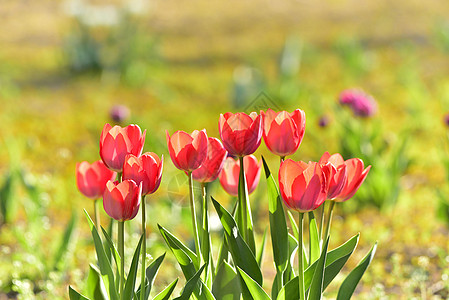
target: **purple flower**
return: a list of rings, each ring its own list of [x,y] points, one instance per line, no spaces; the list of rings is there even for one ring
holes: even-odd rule
[[[129,118],[130,114],[130,112],[129,108],[123,105],[115,105],[111,108],[110,112],[110,116],[112,120],[118,123],[120,123],[124,121]]]
[[[367,94],[361,90],[357,89],[349,89],[343,91],[340,95],[339,100],[340,104],[344,106],[346,105],[351,108],[355,116],[362,117],[369,117],[375,114],[377,110],[377,104],[375,100],[372,96]]]
[[[323,128],[328,126],[328,125],[330,121],[329,117],[326,115],[324,115],[320,117],[318,121],[318,125]]]

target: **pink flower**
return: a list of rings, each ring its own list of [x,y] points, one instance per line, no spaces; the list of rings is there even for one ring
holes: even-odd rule
[[[126,160],[124,164],[123,171],[123,180],[132,179],[138,184],[142,183],[142,195],[145,195],[153,193],[157,190],[160,184],[161,180],[163,165],[163,156],[161,160],[155,153],[147,152],[138,157],[131,154],[127,155]]]
[[[241,112],[235,114],[229,112],[220,115],[219,124],[219,130],[221,139],[226,150],[233,156],[245,156],[254,153],[260,145],[262,135],[261,116],[253,112],[249,115]]]
[[[123,128],[117,125],[113,127],[109,124],[105,124],[100,139],[100,155],[106,166],[110,169],[118,172],[122,172],[126,155],[131,154],[138,156],[142,153],[145,139],[146,129],[142,135],[140,127],[136,125],[130,125]]]
[[[342,190],[335,198],[334,200],[338,202],[342,202],[352,198],[366,178],[371,167],[372,166],[368,166],[365,170],[364,168],[364,164],[362,160],[357,158],[354,158],[347,160],[343,163],[346,167],[347,181]]]
[[[211,182],[215,180],[220,172],[222,170],[227,153],[222,144],[221,141],[213,137],[208,137],[207,155],[200,167],[192,172],[193,179],[199,182]]]
[[[114,180],[117,174],[106,167],[102,161],[96,161],[91,164],[85,161],[82,162],[76,164],[76,181],[79,191],[87,197],[94,199],[98,199],[102,196],[108,180]]]
[[[375,114],[377,110],[377,104],[373,97],[367,94],[361,90],[355,89],[351,89],[343,91],[340,95],[339,100],[341,105],[346,105],[350,107],[355,115],[361,117],[369,117]]]
[[[302,161],[296,162],[290,159],[288,159],[281,163],[279,174],[279,185],[282,198],[288,208],[301,212],[306,212],[315,210],[318,207],[326,200],[329,176],[329,165],[323,166],[316,162],[309,162],[308,164]]]
[[[233,196],[238,196],[238,190],[240,170],[240,161],[232,158],[228,156],[225,161],[223,168],[219,175],[219,180],[222,186],[227,193]],[[248,155],[243,158],[245,176],[249,195],[253,192],[259,183],[261,170],[261,162],[258,162],[256,157],[253,155]]]
[[[322,166],[326,165],[326,164],[330,163],[330,175],[329,177],[327,199],[333,199],[339,195],[345,186],[347,182],[346,166],[342,157],[339,153],[331,155],[326,151],[321,158],[319,162]]]
[[[306,120],[304,111],[297,109],[291,113],[284,111],[278,112],[268,109],[265,114],[262,110],[261,113],[263,124],[263,138],[268,149],[273,153],[279,156],[284,157],[295,153],[299,146],[303,138],[305,131],[305,124]]]
[[[136,216],[139,209],[142,190],[142,184],[138,185],[132,180],[125,180],[120,183],[118,182],[108,181],[103,196],[103,203],[104,209],[109,216],[114,219],[120,221],[124,221],[133,219]]]
[[[200,131],[196,130],[189,134],[183,131],[176,131],[170,138],[170,136],[167,130],[166,134],[167,143],[171,159],[178,169],[190,172],[200,167],[207,155],[207,135],[204,129]]]

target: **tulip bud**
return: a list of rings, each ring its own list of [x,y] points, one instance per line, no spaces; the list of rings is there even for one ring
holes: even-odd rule
[[[200,167],[192,172],[193,179],[199,182],[211,182],[215,180],[218,176],[223,167],[227,152],[224,148],[220,140],[209,136],[208,141],[208,146],[207,155]]]
[[[117,174],[106,167],[102,161],[97,161],[91,164],[85,161],[82,162],[76,164],[76,181],[79,191],[87,197],[94,199],[98,199],[102,196],[108,180],[114,180]]]
[[[178,169],[190,172],[200,167],[207,155],[207,135],[205,129],[200,131],[196,130],[189,134],[183,131],[176,131],[170,138],[170,136],[167,130],[166,134],[167,143],[171,159]]]
[[[126,160],[123,167],[123,180],[132,179],[138,184],[142,183],[142,195],[145,195],[153,193],[157,190],[160,184],[161,180],[163,164],[163,160],[159,158],[156,154],[151,152],[147,152],[138,157],[131,154],[127,155]]]
[[[346,90],[341,93],[339,97],[339,101],[341,105],[346,105],[350,107],[353,112],[355,116],[362,117],[369,117],[375,114],[377,110],[377,104],[373,97],[367,94],[361,90],[355,89],[349,89],[351,90]]]
[[[233,196],[238,196],[238,190],[240,170],[240,161],[229,157],[225,160],[223,168],[219,175],[219,180],[224,190],[229,194]],[[261,170],[261,162],[258,162],[256,157],[253,155],[248,155],[243,158],[245,176],[249,195],[253,192],[259,183]]]
[[[120,221],[124,221],[133,219],[137,214],[139,209],[142,190],[142,184],[138,185],[132,180],[125,180],[121,182],[115,181],[108,181],[103,196],[103,205],[104,209],[109,216],[114,219]]]

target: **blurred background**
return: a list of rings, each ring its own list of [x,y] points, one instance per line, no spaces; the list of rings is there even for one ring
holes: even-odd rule
[[[158,223],[188,238],[190,234],[186,179],[171,163],[166,146],[165,131],[207,129],[208,135],[218,137],[218,120],[220,113],[272,109],[292,111],[298,107],[306,111],[307,123],[305,137],[293,160],[318,160],[324,151],[341,152],[346,159],[358,156],[373,167],[366,181],[354,198],[337,208],[330,247],[337,245],[361,230],[360,250],[348,264],[353,266],[377,239],[379,246],[373,263],[357,290],[358,299],[444,299],[449,296],[449,204],[448,118],[449,102],[449,2],[440,0],[380,1],[217,1],[127,0],[106,1],[2,0],[0,7],[0,121],[0,299],[67,299],[67,284],[83,289],[88,263],[96,261],[83,208],[92,214],[92,202],[78,192],[75,182],[75,163],[85,160],[91,162],[99,159],[99,137],[105,123],[125,125],[134,123],[147,130],[145,150],[166,156],[161,188],[149,199],[150,252],[155,258],[167,250],[156,231]],[[338,103],[341,91],[358,88],[375,99],[377,108],[371,114],[361,116]],[[264,178],[252,197],[256,222],[262,224],[268,217]],[[164,286],[180,274],[174,259],[168,255],[156,287]],[[255,155],[264,155],[276,174],[278,160],[262,145]],[[234,201],[215,182],[210,192],[225,203]],[[130,224],[129,252],[137,240],[139,224]],[[274,274],[274,267],[266,263],[266,274]],[[335,290],[330,285],[328,297],[333,299]],[[256,231],[262,236],[265,225]]]

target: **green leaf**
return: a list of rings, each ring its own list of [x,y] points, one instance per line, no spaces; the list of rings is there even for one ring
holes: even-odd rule
[[[107,300],[108,298],[106,289],[103,282],[102,281],[100,272],[97,267],[91,264],[90,263],[89,275],[88,273],[86,292],[87,296],[92,299],[99,300]]]
[[[97,230],[92,220],[86,210],[84,210],[88,221],[93,238],[98,260],[98,262],[103,281],[110,297],[113,300],[117,300],[118,298],[117,290],[115,288],[115,284],[114,277],[110,261],[107,257],[101,240]]]
[[[294,236],[298,236],[299,234],[299,230],[295,221],[294,217],[290,211],[288,211],[288,216],[290,220],[290,225],[291,223],[292,229],[291,227]]]
[[[215,298],[223,300],[240,300],[241,292],[240,282],[235,271],[232,266],[225,261],[222,261],[219,265],[216,276],[213,283],[212,288],[212,292]]]
[[[72,213],[72,216],[70,220],[65,229],[62,239],[55,256],[53,265],[53,269],[56,270],[59,264],[65,253],[66,253],[76,225],[77,218],[76,214]]]
[[[285,270],[289,257],[288,248],[285,246],[288,242],[288,231],[283,203],[277,186],[275,181],[263,156],[262,155],[262,160],[266,176],[268,193],[269,213],[269,217],[273,255],[274,260],[277,271],[281,272]]]
[[[106,243],[109,255],[108,259],[110,260],[112,255],[112,257],[114,258],[117,268],[120,269],[119,266],[121,266],[121,259],[119,254],[110,236],[105,229],[101,226],[101,229],[106,240]]]
[[[268,295],[259,284],[240,268],[237,266],[242,283],[245,284],[253,300],[270,300],[270,298]],[[248,299],[246,298],[244,297],[244,299]]]
[[[162,291],[153,298],[153,300],[168,300],[173,292],[176,285],[178,281],[178,278],[175,280],[170,284]]]
[[[69,287],[69,299],[72,300],[90,300],[90,299],[82,295],[76,291],[70,286]]]
[[[329,238],[328,236],[324,245],[323,250],[319,259],[317,262],[317,264],[312,280],[309,292],[309,296],[308,299],[311,300],[320,300],[322,297],[323,287],[324,273],[327,254],[327,251],[329,242]]]
[[[158,224],[159,229],[165,241],[173,253],[181,268],[185,277],[188,280],[194,276],[196,272],[196,268],[195,267],[194,262],[197,262],[197,257],[195,253],[194,253],[180,241],[167,230],[163,227]]]
[[[262,241],[262,244],[257,254],[257,256],[256,260],[260,268],[262,268],[263,256],[264,256],[265,248],[267,237],[267,229],[265,229]]]
[[[326,266],[324,275],[324,279],[323,290],[325,290],[330,283],[340,271],[343,267],[357,246],[359,235],[358,233],[342,245],[328,252],[326,260]],[[317,261],[316,261],[306,269],[304,277],[305,279],[305,288],[308,289],[310,285],[317,265]]]
[[[375,254],[377,247],[377,242],[371,249],[368,253],[354,269],[346,278],[343,282],[338,291],[337,300],[341,300],[350,299],[356,288],[361,278],[371,262]]]
[[[309,237],[310,247],[309,252],[310,250],[309,264],[310,264],[317,260],[320,256],[320,245],[317,225],[316,220],[312,211],[311,210],[308,214],[309,218]]]
[[[297,276],[287,282],[287,284],[283,286],[278,295],[276,299],[279,300],[286,300],[295,299],[299,297],[299,277]]]
[[[229,258],[229,253],[228,248],[226,242],[226,234],[223,234],[222,242],[218,252],[217,267],[217,271],[220,263],[224,261],[226,261],[227,262]]]
[[[245,178],[245,171],[244,173],[245,167],[240,168],[239,177],[238,194],[239,204],[237,207],[237,224],[241,233],[245,232],[244,236],[247,235],[247,239],[246,241],[250,249],[255,256],[256,250],[255,243],[252,218],[251,207],[249,200],[248,190],[247,185]],[[243,209],[241,203],[245,203],[246,209],[246,216],[242,209]],[[243,228],[243,218],[247,219],[246,220],[246,228]],[[239,159],[241,167],[243,165],[243,157],[240,157]]]
[[[188,300],[200,281],[200,276],[206,265],[205,263],[196,273],[195,275],[190,278],[186,284],[182,293],[179,297],[178,297],[173,300]]]
[[[136,248],[128,274],[123,292],[124,296],[123,295],[123,299],[132,299],[134,292],[135,285],[138,268],[139,257],[141,252],[140,251],[142,243],[144,236],[143,238],[143,234],[140,239]]]
[[[236,266],[238,266],[248,274],[249,274],[251,278],[261,285],[263,280],[262,274],[258,264],[250,248],[245,242],[242,237],[239,231],[236,223],[234,219],[228,211],[219,204],[216,200],[212,198],[212,201],[225,231],[226,235],[227,244],[231,253],[233,259]]]
[[[146,276],[145,295],[145,299],[148,299],[150,293],[159,269],[165,257],[166,253],[164,253],[164,254],[160,256],[149,265],[146,270]],[[136,293],[138,299],[140,299],[140,293],[141,287],[139,286],[138,290]]]

